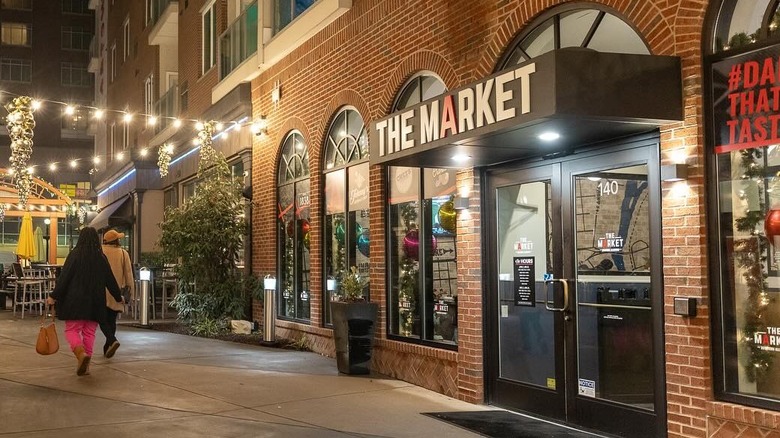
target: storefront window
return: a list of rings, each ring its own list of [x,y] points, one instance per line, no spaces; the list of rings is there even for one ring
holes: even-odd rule
[[[397,336],[452,345],[457,345],[457,314],[456,215],[453,202],[456,187],[454,170],[404,167],[389,167],[389,267],[390,274],[389,315],[389,334]],[[439,78],[429,74],[422,74],[410,80],[400,93],[393,111],[397,111],[437,96],[446,91],[444,84]]]
[[[772,97],[780,49],[778,45],[757,48],[755,43],[770,38],[776,29],[777,1],[724,1],[712,6],[719,12],[711,34],[715,51],[730,50],[730,57],[707,57],[705,68],[711,82],[708,143],[713,153],[716,170],[717,201],[713,207],[716,220],[718,244],[718,264],[711,272],[717,292],[714,296],[714,342],[715,386],[719,398],[775,409],[780,405],[780,135],[776,130],[777,103]]]
[[[278,201],[277,212],[279,260],[279,317],[306,321],[310,320],[310,190],[308,153],[306,144],[299,133],[291,132],[283,142],[278,171]]]
[[[720,194],[720,208],[719,215],[721,238],[723,299],[722,320],[724,336],[722,345],[725,365],[724,382],[725,391],[780,399],[780,176],[780,145],[728,152],[717,156]]]
[[[367,161],[369,156],[367,135],[362,117],[353,109],[344,109],[335,117],[328,133],[324,157],[325,179],[325,219],[324,223],[325,269],[325,323],[330,325],[331,319],[329,302],[338,296],[338,286],[349,268],[356,267],[362,278],[369,279],[369,165]],[[363,295],[368,298],[369,287],[367,283]]]
[[[516,42],[504,61],[498,64],[500,69],[527,61],[550,51],[571,47],[580,47],[608,53],[650,54],[648,48],[638,33],[627,23],[620,18],[603,9],[587,8],[572,6],[567,6],[556,9],[557,12],[541,24],[533,28],[529,33],[520,35],[520,40]]]

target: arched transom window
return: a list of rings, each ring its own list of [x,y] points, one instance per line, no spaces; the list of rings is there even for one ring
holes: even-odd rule
[[[449,348],[457,346],[458,335],[457,328],[458,306],[456,252],[456,213],[454,208],[453,197],[456,191],[456,171],[449,169],[407,167],[390,167],[388,171],[389,188],[388,236],[390,284],[388,302],[389,334],[399,339],[411,339]],[[442,80],[430,73],[422,73],[409,80],[398,94],[393,110],[395,112],[440,95],[447,90]]]
[[[499,64],[500,69],[526,61],[553,50],[572,47],[586,48],[602,52],[636,54],[650,54],[648,47],[634,28],[617,16],[606,10],[576,5],[555,9],[552,15],[537,26],[524,33],[521,33],[502,63]]]
[[[310,193],[309,167],[307,146],[299,132],[291,132],[285,139],[282,145],[278,168],[277,219],[278,228],[277,232],[278,240],[279,280],[278,289],[280,294],[278,311],[279,317],[306,321],[310,320]]]
[[[369,153],[367,135],[362,116],[354,108],[344,108],[335,116],[327,134],[324,154],[325,196],[324,243],[325,248],[324,271],[326,276],[325,299],[326,304],[337,296],[337,287],[346,272],[355,267],[363,278],[368,279],[369,275]],[[330,306],[324,306],[326,324],[331,323]],[[368,284],[363,293],[368,298]]]

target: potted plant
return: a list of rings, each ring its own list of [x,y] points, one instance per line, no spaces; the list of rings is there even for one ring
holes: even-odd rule
[[[339,292],[336,299],[330,303],[331,307],[338,371],[347,374],[368,374],[370,370],[374,332],[378,310],[377,304],[369,302],[365,299],[363,294],[367,284],[367,280],[361,277],[356,267],[352,267],[350,272],[346,274],[341,282]]]

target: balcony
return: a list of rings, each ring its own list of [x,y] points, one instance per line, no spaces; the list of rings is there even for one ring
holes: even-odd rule
[[[89,50],[90,58],[88,66],[88,71],[91,73],[98,73],[100,66],[100,53],[98,53],[98,37],[94,35],[90,43]]]
[[[158,122],[155,126],[154,133],[156,137],[170,126],[172,126],[173,120],[179,116],[179,89],[178,85],[174,85],[157,101],[154,104],[154,111],[158,118]]]
[[[178,45],[178,16],[179,9],[178,0],[152,0],[151,3],[149,26],[153,26],[149,34],[149,45]]]
[[[226,77],[248,58],[256,53],[258,48],[258,3],[255,1],[245,9],[219,38],[220,62],[220,81]]]
[[[275,0],[262,2],[255,1],[243,12],[220,37],[219,43],[220,81],[212,90],[212,104],[218,101],[241,83],[250,81],[318,33],[352,7],[352,0]]]

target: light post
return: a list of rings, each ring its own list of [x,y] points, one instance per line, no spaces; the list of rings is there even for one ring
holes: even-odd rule
[[[266,275],[263,280],[265,293],[264,292],[263,339],[264,343],[269,344],[275,343],[275,337],[276,289],[276,278],[271,275]]]
[[[44,219],[45,227],[45,234],[43,237],[46,243],[45,246],[45,251],[46,249],[45,256],[45,260],[48,265],[49,261],[49,251],[50,231],[51,218],[46,218]]]

